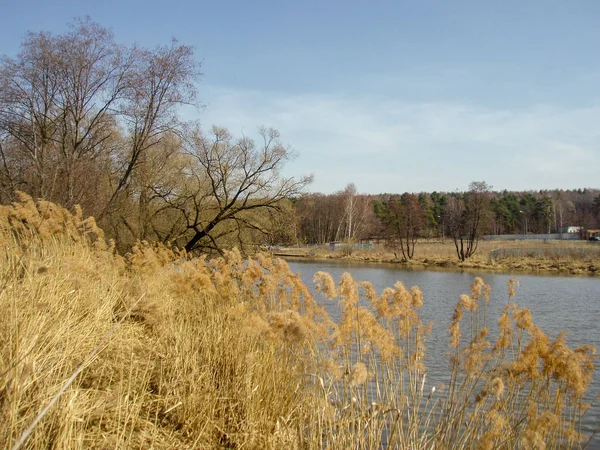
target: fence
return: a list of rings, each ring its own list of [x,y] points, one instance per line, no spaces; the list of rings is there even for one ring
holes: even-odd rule
[[[352,249],[369,249],[374,248],[374,244],[372,242],[364,243],[354,243],[334,242],[330,242],[329,245],[329,249],[333,251],[335,250]]]
[[[577,233],[554,233],[552,234],[519,234],[497,235],[486,235],[482,237],[486,240],[581,240],[581,236]]]

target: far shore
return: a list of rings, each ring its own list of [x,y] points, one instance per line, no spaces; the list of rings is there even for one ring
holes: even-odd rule
[[[600,243],[583,241],[481,241],[476,252],[469,260],[461,261],[457,258],[453,242],[449,240],[423,241],[416,243],[414,257],[410,260],[403,260],[399,251],[395,254],[383,246],[376,246],[366,249],[357,249],[351,248],[331,250],[326,246],[317,246],[273,248],[272,255],[283,258],[300,258],[315,261],[338,261],[368,263],[386,263],[395,264],[405,268],[423,269],[428,268],[455,270],[481,270],[508,273],[521,272],[583,276],[598,276],[600,268]],[[496,253],[502,253],[502,257],[496,257]]]

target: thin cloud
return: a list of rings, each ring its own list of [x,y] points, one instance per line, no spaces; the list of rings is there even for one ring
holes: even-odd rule
[[[361,191],[368,193],[465,189],[471,180],[486,180],[498,189],[537,189],[595,187],[600,169],[600,105],[584,108],[565,108],[543,105],[520,109],[495,109],[469,104],[403,101],[372,95],[349,96],[316,94],[290,95],[284,93],[237,90],[211,86],[205,88],[207,107],[200,118],[205,125],[219,124],[228,127],[232,132],[252,135],[259,125],[273,126],[281,132],[283,140],[290,143],[300,155],[287,169],[288,174],[315,173],[312,191],[329,192],[341,189],[349,182],[355,182]]]

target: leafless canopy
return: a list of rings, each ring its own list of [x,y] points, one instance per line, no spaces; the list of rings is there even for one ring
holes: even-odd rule
[[[70,207],[80,203],[86,214],[95,216],[124,252],[137,240],[159,240],[184,246],[189,251],[199,247],[221,250],[224,246],[241,246],[280,233],[291,208],[289,199],[299,193],[311,178],[287,178],[280,172],[293,153],[280,142],[278,131],[261,128],[258,143],[247,137],[235,139],[223,128],[215,128],[207,135],[181,120],[180,105],[196,105],[198,69],[191,47],[172,42],[154,49],[117,45],[110,31],[87,18],[73,22],[66,34],[29,33],[23,41],[20,53],[15,58],[5,57],[0,61],[0,204],[12,201],[17,190]]]
[[[198,129],[192,131],[185,143],[185,152],[189,162],[181,172],[186,181],[184,187],[178,191],[161,186],[156,189],[164,201],[177,211],[185,224],[186,250],[191,251],[197,247],[221,250],[223,240],[235,239],[240,246],[245,242],[244,235],[250,233],[268,236],[270,223],[269,214],[283,212],[286,200],[299,194],[310,181],[310,177],[295,178],[283,176],[281,172],[285,164],[293,155],[289,148],[283,145],[276,130],[261,128],[259,144],[246,136],[236,139],[224,128],[214,127],[207,136]]]
[[[73,23],[66,34],[56,36],[46,32],[30,33],[24,39],[20,52],[15,58],[3,57],[0,63],[0,145],[1,155],[0,194],[3,201],[11,199],[15,189],[25,190],[32,195],[72,206],[77,203],[83,204],[89,213],[101,216],[108,212],[125,189],[143,153],[158,142],[166,132],[176,130],[179,125],[175,108],[182,103],[192,103],[196,100],[195,80],[199,74],[192,48],[174,43],[151,50],[134,47],[125,48],[116,44],[110,31],[87,18]]]
[[[472,182],[469,186],[469,190],[464,193],[452,195],[449,200],[445,214],[449,231],[453,239],[458,258],[463,261],[473,255],[477,249],[478,245],[479,239],[485,230],[486,218],[490,211],[490,191],[493,188],[484,182]]]

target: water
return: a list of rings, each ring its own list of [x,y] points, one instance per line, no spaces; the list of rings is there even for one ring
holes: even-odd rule
[[[531,310],[535,325],[540,327],[552,338],[562,331],[567,331],[568,346],[573,347],[592,343],[600,351],[600,279],[571,277],[515,274],[504,274],[430,270],[406,270],[391,264],[371,264],[294,260],[288,262],[293,272],[298,272],[307,286],[314,286],[312,280],[316,271],[325,271],[331,274],[337,284],[344,272],[349,272],[356,281],[370,281],[379,292],[400,280],[406,287],[419,286],[424,295],[424,304],[421,311],[423,323],[434,323],[427,345],[427,381],[429,386],[444,382],[448,371],[448,337],[447,329],[460,294],[469,293],[474,276],[481,276],[492,289],[491,299],[488,306],[490,329],[494,331],[497,318],[507,301],[507,281],[514,276],[520,283],[516,296],[512,301]],[[585,431],[590,432],[600,423],[600,404],[595,400],[593,408],[587,413],[584,425]],[[600,368],[597,367],[593,383],[590,389],[590,399],[596,399],[600,395]],[[339,310],[336,302],[325,301],[325,306],[334,320],[339,319]],[[591,448],[600,448],[600,435],[596,437]]]

